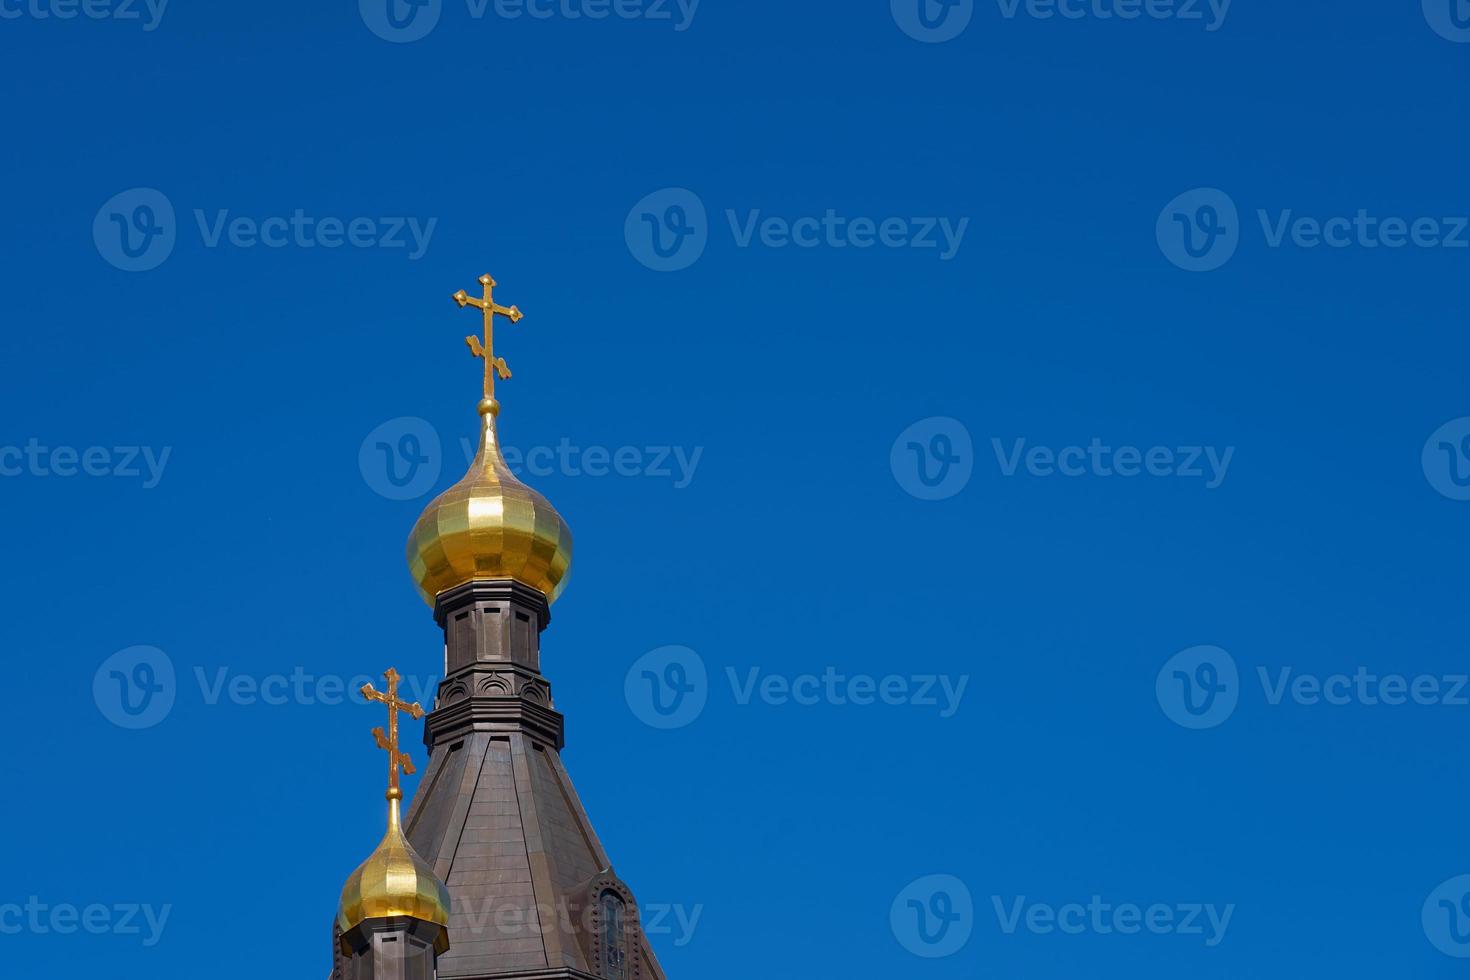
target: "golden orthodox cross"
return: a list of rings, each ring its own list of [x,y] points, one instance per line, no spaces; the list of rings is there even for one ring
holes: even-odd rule
[[[391,667],[384,675],[388,682],[386,694],[376,691],[371,683],[362,686],[361,693],[370,701],[380,702],[388,706],[389,722],[387,734],[381,726],[372,730],[378,745],[389,754],[389,788],[387,796],[388,800],[402,800],[399,778],[400,771],[411,776],[416,771],[409,755],[399,750],[398,727],[398,715],[401,710],[417,720],[423,717],[424,712],[420,704],[403,701],[397,697],[400,675]]]
[[[461,308],[473,306],[483,311],[484,337],[483,343],[475,336],[466,337],[466,342],[474,356],[481,358],[485,361],[484,388],[484,398],[493,401],[495,376],[505,381],[511,377],[511,373],[504,359],[495,356],[493,348],[493,325],[495,315],[505,316],[514,324],[523,318],[523,314],[516,306],[506,307],[494,303],[491,292],[498,283],[488,273],[477,280],[483,287],[483,299],[477,299],[460,290],[451,297]]]

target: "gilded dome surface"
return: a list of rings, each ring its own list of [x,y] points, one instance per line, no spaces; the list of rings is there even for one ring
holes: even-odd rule
[[[395,917],[409,917],[443,926],[438,943],[441,956],[448,948],[448,928],[451,902],[447,887],[435,874],[433,870],[413,849],[402,832],[399,816],[399,804],[396,800],[391,803],[392,810],[387,834],[377,849],[348,879],[343,889],[339,909],[338,923],[343,934],[368,920]]]
[[[489,398],[480,405],[482,424],[479,450],[465,477],[429,504],[414,527],[407,544],[407,557],[411,572],[424,599],[432,605],[440,593],[474,580],[514,579],[541,592],[553,603],[566,583],[572,559],[572,537],[569,527],[544,496],[522,483],[511,472],[502,455],[496,431],[498,404]]]

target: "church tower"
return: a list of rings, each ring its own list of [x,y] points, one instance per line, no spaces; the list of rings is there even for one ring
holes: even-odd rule
[[[522,312],[496,304],[492,297],[495,280],[482,275],[483,299],[456,292],[456,303],[482,311],[485,336],[466,338],[473,354],[485,362],[479,450],[465,477],[428,505],[412,530],[406,551],[411,572],[443,635],[444,679],[424,727],[430,761],[402,827],[407,853],[417,859],[410,877],[429,900],[414,914],[367,918],[349,928],[350,915],[339,916],[340,952],[393,928],[436,946],[438,980],[663,980],[664,975],[642,932],[636,900],[596,835],[561,759],[565,727],[541,668],[541,635],[550,622],[550,607],[566,584],[573,555],[568,525],[546,499],[512,475],[499,446],[494,381],[511,377],[504,360],[494,355],[493,328],[497,315],[518,323]],[[448,915],[434,907],[430,878],[447,886]]]

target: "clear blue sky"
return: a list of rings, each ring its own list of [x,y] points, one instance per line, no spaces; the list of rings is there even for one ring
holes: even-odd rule
[[[587,0],[532,18],[445,0],[427,36],[407,42],[372,5],[172,3],[137,20],[50,17],[52,0],[0,0],[3,75],[3,423],[5,729],[0,951],[9,976],[256,976],[231,943],[260,942],[291,976],[323,976],[337,890],[382,832],[381,761],[368,733],[378,712],[291,691],[270,705],[248,692],[293,673],[337,683],[390,666],[425,681],[440,669],[440,639],[404,568],[403,541],[429,494],[398,500],[374,454],[415,434],[437,493],[463,472],[479,377],[460,339],[475,326],[447,297],[489,270],[528,319],[498,334],[516,377],[502,387],[504,438],[517,449],[577,447],[527,479],[554,501],[577,534],[573,578],[544,637],[544,666],[569,722],[565,758],[601,836],[643,902],[700,918],[653,938],[671,977],[1140,977],[1455,976],[1464,887],[1440,885],[1470,871],[1463,747],[1470,706],[1310,701],[1310,682],[1359,671],[1453,684],[1468,669],[1466,435],[1467,390],[1466,45],[1447,6],[1236,0],[1225,14],[1115,17],[1119,0],[1068,7],[1079,19],[983,0],[969,10],[867,3],[667,2],[669,17],[585,17]],[[1220,941],[1187,932],[1047,931],[1045,916],[1092,902],[1233,909]],[[707,679],[682,727],[646,725],[635,663],[669,644],[694,650]],[[137,681],[137,645],[158,648],[175,670],[171,707],[148,728],[122,727],[112,671]],[[97,928],[62,935],[50,913],[5,912],[32,900],[92,913]],[[928,675],[967,685],[953,713],[911,701]],[[785,704],[779,688],[831,667],[848,686]],[[169,912],[152,946],[119,920],[130,903]],[[1223,685],[1228,717],[1175,697],[1184,681]],[[699,455],[689,480],[657,475],[653,446]],[[900,676],[910,702],[852,704],[848,695]],[[586,447],[639,450],[603,477]]]

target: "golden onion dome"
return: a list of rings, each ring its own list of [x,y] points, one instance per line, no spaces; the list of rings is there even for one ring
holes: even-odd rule
[[[546,498],[514,477],[501,452],[496,431],[497,401],[487,397],[480,405],[482,421],[479,450],[465,477],[429,504],[420,517],[408,539],[407,556],[411,572],[424,599],[432,606],[440,593],[471,581],[513,579],[538,590],[553,603],[566,583],[572,559],[572,536],[568,526]]]
[[[390,814],[388,831],[382,842],[369,858],[349,877],[342,891],[338,917],[339,930],[344,934],[366,921],[394,917],[408,917],[442,926],[435,948],[441,956],[449,947],[448,929],[451,901],[447,887],[408,842],[401,829],[399,800],[390,800]]]

